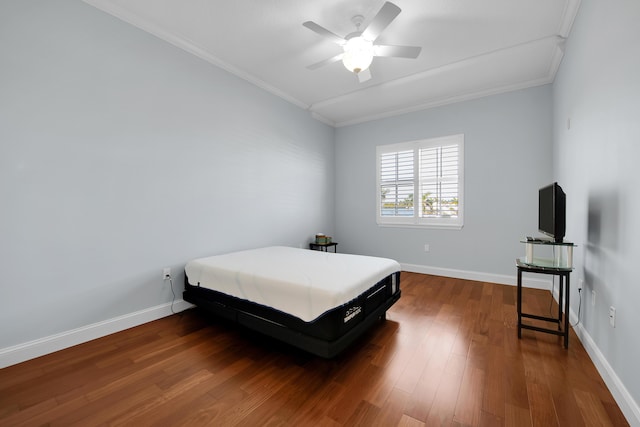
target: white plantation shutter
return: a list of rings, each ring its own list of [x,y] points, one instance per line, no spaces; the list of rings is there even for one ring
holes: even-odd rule
[[[447,216],[456,217],[458,213],[458,145],[453,145],[419,149],[420,165],[420,192],[422,202],[420,213],[420,217],[436,217]]]
[[[405,150],[405,151],[386,153],[382,155],[380,162],[380,187],[381,189],[380,193],[382,210],[384,215],[393,216],[402,216],[413,215],[413,205],[410,201],[414,191],[414,154],[412,150]]]
[[[377,147],[377,220],[380,225],[417,226],[453,228],[461,228],[463,224],[463,207],[464,135],[455,135],[446,137],[381,146]]]

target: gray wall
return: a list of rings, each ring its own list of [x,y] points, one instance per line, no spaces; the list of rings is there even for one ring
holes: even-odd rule
[[[635,402],[635,411],[640,401],[639,339],[640,311],[637,306],[640,296],[640,286],[636,266],[640,257],[640,197],[640,170],[638,163],[640,156],[640,58],[638,47],[640,43],[640,2],[631,0],[611,2],[592,0],[583,0],[566,47],[566,53],[554,85],[554,173],[566,191],[568,208],[567,235],[580,245],[576,258],[575,278],[584,279],[581,327],[585,342],[593,346],[592,357],[599,354],[605,359],[603,367],[616,375]],[[617,308],[615,329],[609,325],[608,311],[610,306]],[[577,293],[574,286],[573,305],[577,311]],[[592,290],[596,292],[595,306],[592,306]],[[636,422],[640,419],[640,412],[636,412]]]
[[[343,251],[391,257],[405,264],[451,269],[460,272],[480,272],[515,277],[514,258],[524,254],[524,246],[518,242],[524,236],[537,234],[537,190],[551,181],[552,162],[551,85],[539,87],[460,103],[338,129],[336,133],[336,237]],[[465,223],[462,230],[447,230],[381,227],[376,224],[376,187],[375,146],[380,145],[461,133],[465,134]],[[424,253],[424,243],[430,244],[430,252]]]
[[[3,0],[0,4],[0,286],[0,349],[169,302],[172,296],[168,284],[161,280],[162,267],[173,267],[177,292],[182,288],[181,268],[191,258],[251,247],[278,244],[297,246],[307,243],[316,231],[333,232],[334,129],[310,118],[306,112],[117,19],[79,1]]]

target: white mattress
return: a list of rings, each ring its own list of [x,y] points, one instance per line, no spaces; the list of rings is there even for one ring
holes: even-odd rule
[[[185,271],[191,285],[197,285],[267,306],[295,316],[307,322],[312,321],[327,311],[350,301],[389,275],[400,270],[400,265],[395,260],[384,258],[307,250],[288,247],[267,247],[196,259],[186,264]]]

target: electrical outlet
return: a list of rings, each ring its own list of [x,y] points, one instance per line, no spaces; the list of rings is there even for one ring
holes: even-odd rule
[[[613,306],[610,306],[609,311],[609,320],[611,327],[614,327],[615,329],[615,324],[616,310]]]
[[[584,285],[584,279],[580,278],[582,279],[579,279],[578,289],[579,291],[583,289]]]
[[[594,290],[592,290],[591,295],[591,303],[592,307],[595,307],[596,299],[596,291]]]
[[[424,252],[429,252],[430,250],[430,245],[428,244],[424,244]]]
[[[167,267],[163,269],[163,280],[167,280],[171,278],[171,269]]]

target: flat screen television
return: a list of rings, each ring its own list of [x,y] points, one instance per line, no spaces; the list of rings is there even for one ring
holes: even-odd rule
[[[561,243],[565,235],[566,225],[566,196],[562,188],[556,182],[548,186],[544,187],[539,190],[539,204],[538,227],[540,232],[550,237],[556,242]]]

